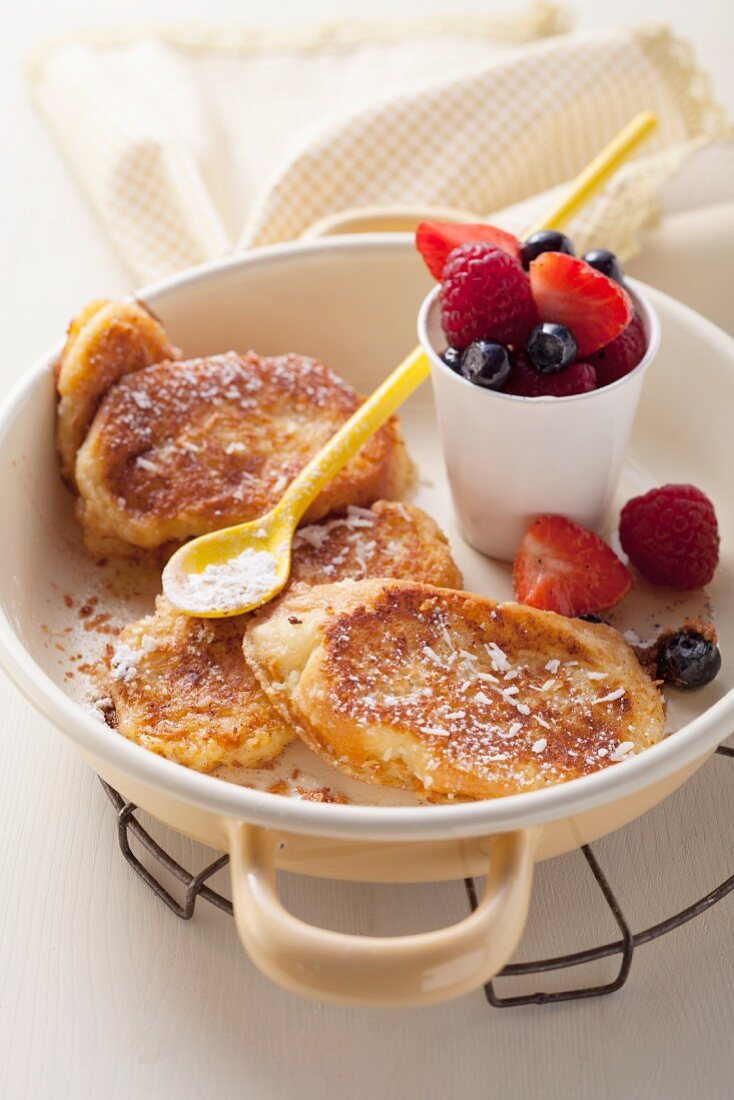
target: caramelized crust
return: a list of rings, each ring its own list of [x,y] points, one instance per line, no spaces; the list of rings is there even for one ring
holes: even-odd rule
[[[96,301],[89,304],[71,323],[64,348],[57,364],[57,387],[59,398],[57,428],[57,444],[61,459],[62,475],[73,482],[76,457],[102,397],[120,377],[160,361],[178,357],[178,351],[169,341],[163,327],[142,303],[133,300],[120,302]]]
[[[294,541],[290,585],[305,584],[310,586],[346,579],[358,580],[368,577],[406,578],[450,588],[462,588],[463,578],[453,559],[447,539],[435,521],[419,508],[402,503],[379,501],[369,509],[350,506],[345,513],[298,530]]]
[[[122,378],[105,395],[77,458],[76,477],[83,503],[80,514],[91,550],[114,548],[116,540],[150,550],[262,515],[278,501],[288,483],[362,401],[340,377],[321,363],[295,355],[270,358],[230,353],[196,360],[159,363]],[[304,520],[313,521],[348,504],[367,505],[377,499],[401,496],[413,474],[397,421],[393,419],[370,439],[313,504]]]
[[[209,771],[222,765],[250,768],[271,762],[294,737],[291,724],[272,705],[243,658],[242,641],[246,618],[200,620],[180,614],[162,597],[157,598],[155,614],[125,628],[113,656],[109,692],[115,706],[119,732],[151,750],[196,770]],[[345,515],[300,530],[293,549],[291,585],[303,586],[331,579],[368,576],[411,576],[448,586],[462,583],[445,538],[433,520],[418,509],[402,504],[379,502],[370,510],[352,507]]]
[[[615,630],[512,604],[497,604],[483,597],[406,582],[367,580],[354,584],[335,584],[294,592],[250,618],[244,641],[245,657],[276,707],[291,721],[308,745],[336,768],[357,779],[414,790],[435,798],[487,798],[530,790],[565,781],[605,768],[661,739],[664,717],[662,698],[623,638]]]
[[[276,758],[293,736],[289,725],[273,708],[242,659],[243,617],[207,621],[181,615],[161,595],[156,602],[155,614],[124,628],[112,658],[111,695],[116,711],[119,732],[156,753],[191,768],[205,772],[222,765],[240,764],[246,768]]]

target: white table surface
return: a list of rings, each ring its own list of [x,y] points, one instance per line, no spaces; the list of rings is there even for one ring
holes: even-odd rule
[[[231,919],[201,902],[191,923],[179,922],[134,875],[116,848],[114,816],[96,779],[73,750],[0,675],[0,1095],[9,1098],[106,1097],[177,1098],[396,1097],[529,1097],[720,1098],[732,1096],[734,1005],[733,897],[690,925],[638,951],[626,989],[609,998],[546,1008],[491,1010],[480,993],[449,1005],[423,1010],[380,1011],[324,1006],[303,1001],[270,985],[243,956]],[[0,180],[0,296],[4,306],[0,388],[4,390],[62,330],[71,314],[88,298],[129,290],[129,281],[22,94],[18,60],[41,35],[82,25],[182,17],[175,0],[130,0],[120,9],[107,0],[25,0],[4,23],[0,44],[0,106],[3,134]],[[734,873],[734,762],[715,757],[687,786],[642,820],[596,845],[596,851],[635,929],[649,925]],[[289,878],[284,894],[298,912],[330,926],[381,935],[455,920],[465,904],[461,886],[364,887]],[[616,937],[616,929],[578,852],[539,867],[531,920],[519,957],[538,957]],[[614,11],[622,22],[666,18],[694,40],[730,110],[734,104],[734,73],[728,55],[734,23],[730,4],[676,0],[616,0]],[[280,5],[197,0],[185,6],[186,17],[284,22],[339,14],[365,15],[357,0],[281,0]],[[164,829],[157,830],[167,846],[187,867],[201,868],[212,854]],[[442,9],[441,3],[371,1],[370,18]],[[604,4],[578,3],[586,26],[602,23]],[[594,982],[612,975],[611,959],[584,975]],[[542,980],[547,989],[582,977],[567,974]],[[463,0],[465,11],[487,6]]]

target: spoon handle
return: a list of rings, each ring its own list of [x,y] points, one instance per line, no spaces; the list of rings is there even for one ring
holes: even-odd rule
[[[619,167],[653,131],[657,125],[657,117],[653,112],[644,111],[637,114],[600,152],[572,182],[561,201],[542,218],[528,228],[525,233],[526,238],[543,229],[556,229],[574,215],[589,199],[616,171]]]
[[[290,485],[281,501],[279,509],[288,513],[295,525],[315,498],[370,437],[374,434],[429,374],[430,366],[427,358],[421,348],[416,347],[391,373],[363,404],[341,427],[303,469]]]

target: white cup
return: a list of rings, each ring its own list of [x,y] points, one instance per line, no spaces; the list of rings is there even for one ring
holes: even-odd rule
[[[447,343],[440,324],[440,287],[436,287],[423,302],[418,319],[418,337],[430,361],[436,407],[446,467],[459,529],[468,543],[481,552],[504,561],[512,561],[521,538],[534,519],[543,514],[562,514],[596,531],[602,526],[617,485],[645,374],[660,346],[660,323],[653,307],[636,285],[629,290],[643,322],[648,344],[645,356],[635,369],[615,383],[584,394],[561,398],[550,397],[524,398],[475,386],[445,364],[439,355]]]

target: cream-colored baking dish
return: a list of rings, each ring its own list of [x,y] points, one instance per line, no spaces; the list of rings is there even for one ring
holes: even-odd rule
[[[51,722],[74,741],[91,766],[125,797],[180,831],[230,854],[236,921],[245,946],[257,965],[282,985],[311,996],[354,1003],[401,1004],[439,1001],[474,989],[502,967],[520,940],[529,904],[534,864],[612,831],[651,808],[692,774],[732,729],[734,673],[726,656],[734,651],[734,497],[731,476],[731,421],[734,410],[734,341],[674,300],[647,288],[662,322],[662,349],[648,376],[618,499],[657,482],[689,480],[701,485],[716,502],[722,530],[723,559],[711,591],[726,667],[704,691],[675,698],[670,716],[678,731],[644,754],[589,777],[542,791],[487,802],[429,807],[318,804],[250,790],[167,762],[114,734],[75,702],[47,630],[62,630],[69,613],[61,594],[84,598],[92,565],[80,556],[70,497],[60,480],[54,445],[53,363],[58,347],[29,370],[1,409],[0,424],[3,518],[0,546],[0,660],[17,685]],[[291,350],[319,356],[367,393],[415,343],[416,312],[430,284],[408,235],[386,234],[308,241],[269,248],[187,272],[141,292],[188,355],[250,346],[268,354]],[[450,928],[413,936],[379,939],[345,935],[309,926],[284,910],[275,892],[275,869],[354,880],[417,882],[489,873],[483,900],[474,914]],[[511,594],[507,570],[467,548],[454,532],[429,386],[423,386],[404,409],[407,440],[422,473],[417,499],[448,530],[469,587],[503,599]],[[631,612],[643,633],[649,610],[642,597]],[[688,609],[680,602],[666,613],[679,619]]]

